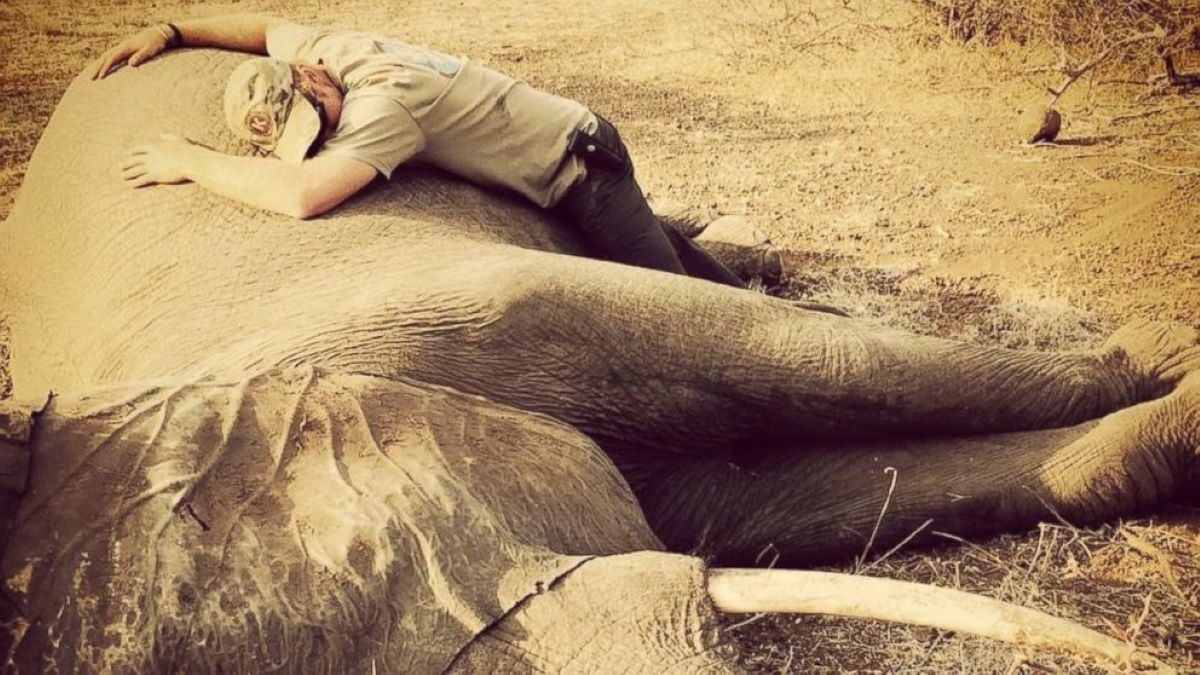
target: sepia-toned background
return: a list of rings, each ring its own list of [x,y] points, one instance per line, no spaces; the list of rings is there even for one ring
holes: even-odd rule
[[[607,0],[589,5],[563,0],[505,0],[192,3],[187,1],[70,3],[5,0],[0,6],[0,216],[8,216],[36,141],[70,80],[118,38],[156,21],[244,11],[279,13],[301,22],[374,30],[476,60],[593,107],[619,126],[635,158],[640,181],[653,201],[749,215],[785,252],[790,271],[783,292],[831,303],[909,329],[1021,348],[1064,349],[1092,346],[1124,319],[1140,317],[1200,324],[1200,94],[1153,80],[1162,68],[1148,44],[1087,73],[1072,85],[1058,105],[1066,120],[1057,145],[1021,144],[1021,121],[1049,101],[1047,90],[1064,79],[1050,16],[1032,10],[1026,28],[964,31],[964,20],[938,21],[937,9],[954,2],[822,0]],[[1200,671],[1200,508],[1182,504],[1151,518],[1088,530],[1051,522],[1031,534],[948,546],[935,552],[870,551],[847,569],[969,589],[1073,618],[1104,632],[1156,648],[1184,672]],[[764,672],[829,670],[1003,672],[1020,657],[1009,647],[929,630],[805,617],[731,618],[732,635],[748,649],[747,668]],[[1099,25],[1095,34],[1062,38],[1069,66],[1082,64],[1123,36]],[[1035,665],[1087,673],[1082,664],[1032,654]],[[1200,72],[1199,45],[1176,61],[1182,71]],[[0,322],[0,397],[7,391],[5,332]]]

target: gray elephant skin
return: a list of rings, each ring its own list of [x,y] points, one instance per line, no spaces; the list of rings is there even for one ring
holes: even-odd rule
[[[4,514],[2,647],[16,670],[298,672],[725,671],[737,661],[722,639],[704,585],[708,563],[806,565],[861,552],[895,475],[896,487],[873,544],[883,551],[932,519],[930,529],[968,537],[1031,526],[1051,513],[1084,524],[1146,510],[1179,494],[1200,445],[1200,359],[1196,330],[1166,323],[1130,323],[1096,351],[1072,353],[1017,352],[903,333],[867,321],[812,312],[760,294],[585,258],[563,230],[513,200],[420,170],[404,171],[326,217],[302,223],[235,204],[188,184],[129,191],[117,169],[126,149],[161,132],[179,132],[220,150],[239,149],[221,124],[220,91],[240,56],[194,49],[69,88],[37,147],[11,217],[0,229],[0,302],[12,330],[16,397],[38,412],[29,435],[0,442],[10,457],[25,452],[24,478]]]

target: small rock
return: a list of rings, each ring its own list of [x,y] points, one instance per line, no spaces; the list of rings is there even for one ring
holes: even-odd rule
[[[1054,142],[1061,128],[1062,120],[1061,114],[1052,108],[1035,106],[1030,108],[1021,116],[1018,131],[1023,142],[1030,144],[1041,142]]]

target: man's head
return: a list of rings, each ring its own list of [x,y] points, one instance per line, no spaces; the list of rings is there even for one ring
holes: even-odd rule
[[[224,107],[227,122],[238,136],[288,162],[299,163],[320,143],[334,133],[340,118],[343,94],[324,66],[314,66],[307,64],[292,64],[272,58],[255,58],[242,63],[231,75],[225,92]]]

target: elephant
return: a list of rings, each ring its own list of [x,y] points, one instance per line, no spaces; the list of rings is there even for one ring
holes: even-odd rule
[[[1200,332],[1182,325],[1133,321],[1096,350],[1055,353],[1015,351],[918,335],[687,277],[595,260],[561,226],[516,201],[416,167],[375,186],[326,217],[298,222],[232,203],[190,184],[129,191],[116,170],[124,149],[157,132],[178,132],[219,149],[239,148],[222,124],[219,91],[240,56],[206,50],[185,50],[97,82],[77,77],[57,108],[30,162],[12,214],[0,230],[0,298],[13,338],[13,387],[18,401],[44,401],[28,439],[28,481],[14,489],[0,569],[10,614],[7,653],[18,666],[53,661],[65,669],[334,670],[553,670],[722,671],[732,667],[703,587],[709,564],[806,566],[897,543],[928,541],[931,528],[965,538],[1024,528],[1052,515],[1081,525],[1151,509],[1183,491],[1200,447]]]

